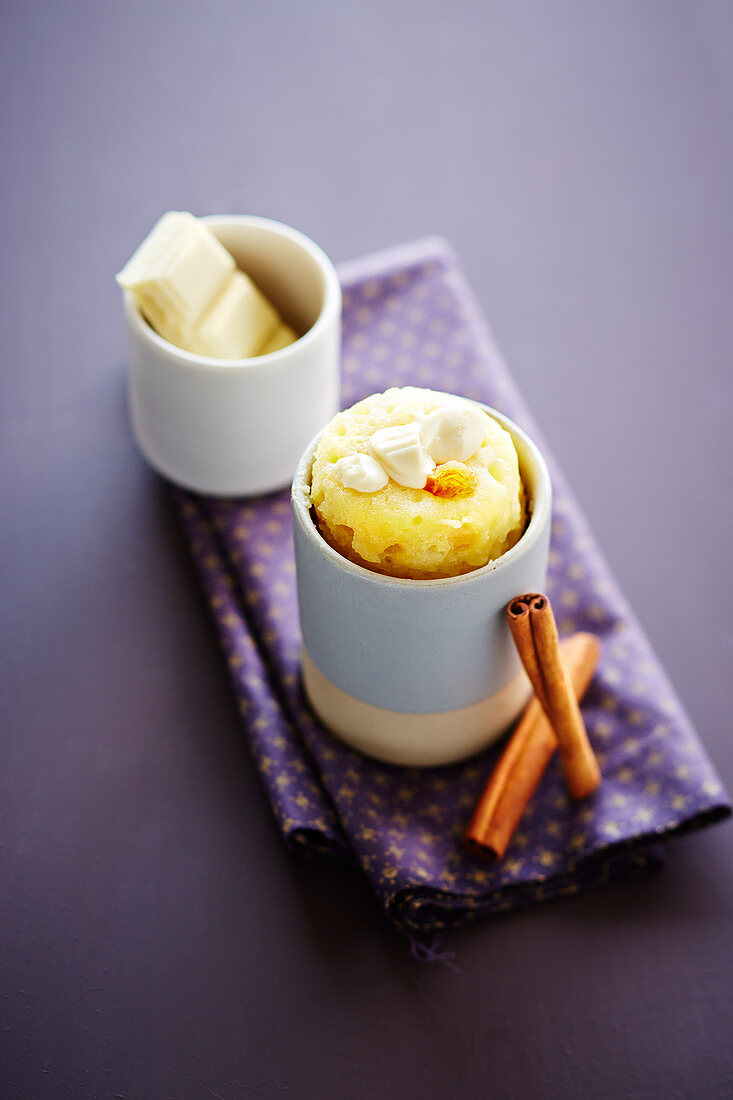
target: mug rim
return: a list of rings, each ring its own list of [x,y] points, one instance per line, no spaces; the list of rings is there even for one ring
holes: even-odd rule
[[[313,341],[330,322],[334,314],[340,312],[342,302],[341,285],[334,265],[324,251],[307,234],[276,220],[254,215],[211,215],[201,216],[198,220],[210,226],[223,228],[240,226],[260,228],[269,231],[298,245],[315,261],[325,280],[324,300],[317,318],[306,332],[291,344],[267,355],[236,359],[225,359],[188,352],[160,336],[145,319],[129,290],[124,292],[125,309],[128,321],[142,339],[148,341],[161,352],[176,360],[180,366],[193,372],[212,373],[246,372],[252,374],[264,371],[271,372],[274,367],[284,364],[306,344]]]
[[[515,445],[518,439],[529,455],[539,476],[538,483],[532,498],[532,508],[527,526],[516,544],[499,557],[474,570],[453,577],[421,579],[395,577],[373,571],[345,557],[332,547],[320,533],[312,517],[312,506],[304,488],[310,488],[310,474],[315,450],[325,428],[321,429],[309,444],[298,462],[292,482],[291,499],[295,516],[309,539],[316,540],[321,549],[334,564],[360,577],[365,581],[395,587],[436,587],[477,582],[490,573],[496,574],[510,567],[519,558],[529,551],[540,537],[551,512],[552,498],[552,483],[548,467],[540,450],[528,434],[507,416],[485,403],[468,398],[462,398],[485,411],[509,432]],[[518,454],[521,475],[522,457]]]

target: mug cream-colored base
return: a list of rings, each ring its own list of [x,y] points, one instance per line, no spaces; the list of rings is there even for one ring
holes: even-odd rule
[[[302,666],[304,689],[313,709],[328,729],[355,750],[385,762],[402,766],[425,767],[449,764],[468,758],[498,740],[527,704],[531,693],[529,682],[523,670],[500,691],[472,705],[440,713],[419,714],[399,712],[374,706],[359,700],[338,688],[317,669],[307,652],[302,650]]]

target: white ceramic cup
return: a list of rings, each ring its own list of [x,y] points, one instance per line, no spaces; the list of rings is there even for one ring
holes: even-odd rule
[[[528,500],[529,522],[519,542],[499,559],[466,575],[440,580],[405,580],[375,573],[344,558],[322,538],[315,523],[308,495],[316,438],[305,451],[293,479],[294,539],[299,609],[303,641],[302,669],[304,689],[314,710],[328,728],[355,749],[386,762],[410,766],[431,766],[451,763],[473,755],[500,737],[525,706],[532,690],[520,662],[506,621],[505,608],[511,599],[524,592],[545,590],[548,561],[552,494],[549,472],[539,450],[523,431],[497,411],[481,405],[512,435]]]
[[[129,398],[133,435],[144,457],[161,474],[182,487],[207,494],[233,496],[265,493],[288,485],[306,443],[339,410],[341,291],[335,268],[323,251],[304,234],[278,222],[255,216],[207,216],[203,220],[294,329],[303,334],[294,344],[265,356],[235,361],[190,354],[158,336],[141,314],[130,294],[125,295],[129,356]]]

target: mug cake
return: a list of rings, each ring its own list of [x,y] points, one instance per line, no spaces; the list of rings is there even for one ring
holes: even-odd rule
[[[405,579],[426,580],[461,576],[498,559],[519,541],[526,525],[526,501],[515,444],[509,432],[491,415],[473,402],[429,389],[403,387],[370,396],[332,418],[320,436],[312,465],[310,495],[321,536],[341,555],[371,571]]]
[[[548,470],[537,447],[518,426],[494,409],[443,392],[409,387],[378,393],[337,414],[306,449],[296,470],[292,490],[297,591],[302,640],[302,678],[306,696],[323,724],[352,748],[383,761],[407,766],[436,766],[464,759],[496,740],[523,710],[531,691],[506,622],[505,605],[521,591],[542,591],[546,583],[551,515],[551,486]]]

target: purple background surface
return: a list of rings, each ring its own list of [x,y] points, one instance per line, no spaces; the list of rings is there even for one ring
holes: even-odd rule
[[[353,871],[305,862],[285,851],[242,738],[233,694],[169,499],[134,451],[125,422],[123,317],[112,275],[163,209],[259,213],[283,219],[312,235],[337,260],[434,232],[451,239],[506,358],[601,545],[728,786],[733,783],[729,689],[732,645],[730,467],[733,238],[729,187],[733,168],[733,7],[724,3],[671,3],[373,4],[227,3],[5,4],[2,8],[0,107],[4,151],[0,539],[1,615],[0,1086],[7,1097],[473,1096],[718,1097],[732,1092],[733,829],[728,825],[676,842],[661,873],[477,925],[450,937],[461,972],[416,963],[384,920],[366,883]]]

